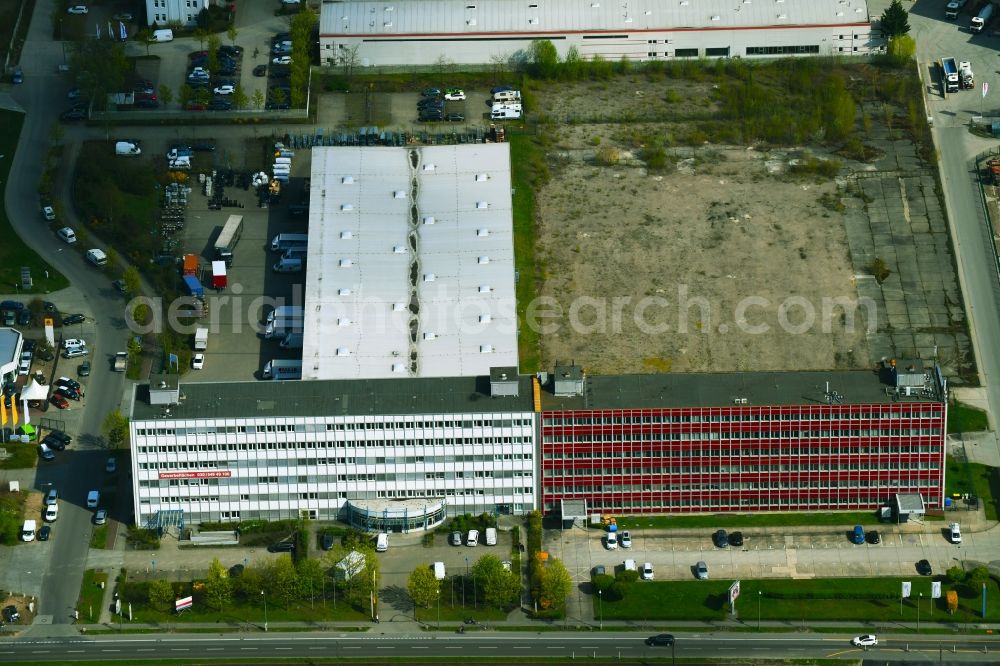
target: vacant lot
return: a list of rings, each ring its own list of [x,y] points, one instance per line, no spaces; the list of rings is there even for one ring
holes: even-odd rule
[[[547,173],[536,193],[536,303],[525,322],[539,332],[540,368],[571,359],[593,373],[831,369],[867,368],[883,357],[926,357],[936,348],[946,350],[946,373],[963,374],[971,365],[945,224],[926,159],[926,128],[918,123],[919,86],[896,70],[881,70],[878,87],[871,88],[871,67],[780,63],[771,69],[725,70],[719,67],[662,74],[630,73],[599,81],[553,82],[526,88],[539,122],[535,138],[544,151]],[[802,97],[813,80],[814,100]]]

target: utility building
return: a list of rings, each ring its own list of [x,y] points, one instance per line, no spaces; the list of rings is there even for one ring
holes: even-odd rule
[[[585,60],[599,55],[608,60],[654,61],[687,58],[867,55],[881,50],[884,41],[872,28],[866,0],[677,0],[673,2],[650,0],[387,0],[380,2],[352,1],[322,3],[320,26],[321,63],[333,66],[345,63],[361,66],[429,65],[442,61],[458,64],[487,64],[498,61],[525,61],[535,41],[550,40],[562,59],[573,49]]]

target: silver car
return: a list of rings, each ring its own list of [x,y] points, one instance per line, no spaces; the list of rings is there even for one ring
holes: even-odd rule
[[[703,561],[698,561],[695,568],[696,577],[701,580],[709,579],[709,576],[707,564]]]

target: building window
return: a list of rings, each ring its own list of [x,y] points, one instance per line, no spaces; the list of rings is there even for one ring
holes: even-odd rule
[[[699,48],[686,48],[682,49],[675,49],[675,57],[698,57],[699,53]]]
[[[802,45],[800,46],[777,46],[747,47],[746,53],[748,56],[757,55],[785,55],[808,54],[819,54],[819,45]]]
[[[730,54],[730,47],[716,47],[714,48],[706,48],[706,57],[728,57]]]

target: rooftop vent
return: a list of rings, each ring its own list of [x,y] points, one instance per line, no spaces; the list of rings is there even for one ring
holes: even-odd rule
[[[432,216],[425,216],[423,219],[423,223],[426,225],[431,225],[435,224],[435,218]]]
[[[402,254],[406,252],[406,250],[405,246],[399,245],[393,247],[393,252],[397,254]]]
[[[353,184],[355,181],[353,176],[343,176],[342,179],[342,184]]]
[[[347,203],[341,205],[341,210],[344,211],[349,211],[353,210],[353,204]]]
[[[475,181],[478,182],[484,182],[488,180],[489,178],[488,174],[482,173],[480,174],[476,174],[475,177]]]
[[[719,15],[714,15],[712,16],[711,17],[711,21],[719,21],[721,20],[721,16]]]
[[[426,340],[433,340],[437,338],[436,333],[432,332],[425,332],[423,335],[423,339]]]
[[[488,344],[485,344],[480,346],[480,353],[492,353],[494,350],[493,346]]]
[[[352,323],[350,319],[346,318],[338,318],[338,326],[348,326]]]
[[[490,314],[483,314],[479,316],[479,322],[482,323],[488,323],[492,321],[492,318]]]
[[[338,289],[338,295],[343,296],[347,296],[351,294],[352,293],[350,288],[342,288]]]
[[[479,286],[479,293],[488,293],[492,291],[492,290],[491,286],[487,285],[483,285]]]
[[[434,282],[436,278],[435,274],[431,273],[428,273],[424,275],[423,280],[426,282]]]
[[[393,24],[391,23],[393,22],[384,22],[383,27],[386,28],[391,28]]]
[[[423,165],[423,171],[433,171],[435,170],[435,166],[432,162],[427,164]]]
[[[392,310],[395,312],[400,312],[405,310],[405,305],[402,303],[394,303],[392,306]]]
[[[353,263],[351,259],[341,259],[339,262],[339,266],[342,267],[350,267],[354,264]]]
[[[392,372],[396,373],[400,373],[405,372],[405,364],[401,363],[392,363]]]
[[[477,210],[478,209],[487,209],[488,207],[488,202],[484,201],[478,201],[476,205]]]
[[[402,199],[406,197],[406,195],[405,191],[401,190],[396,190],[394,193],[394,198],[398,199]]]
[[[342,239],[351,239],[353,236],[352,232],[348,230],[346,230],[341,232],[340,237]]]
[[[345,357],[350,355],[350,350],[345,347],[339,347],[336,351],[336,355],[340,357]]]
[[[477,19],[473,18],[467,20],[467,25],[472,26],[476,26],[477,24]]]
[[[480,237],[485,237],[489,236],[489,229],[485,228],[482,228],[477,230],[477,236]]]
[[[478,257],[478,264],[482,265],[490,263],[489,262],[489,257],[487,256],[482,256]]]

